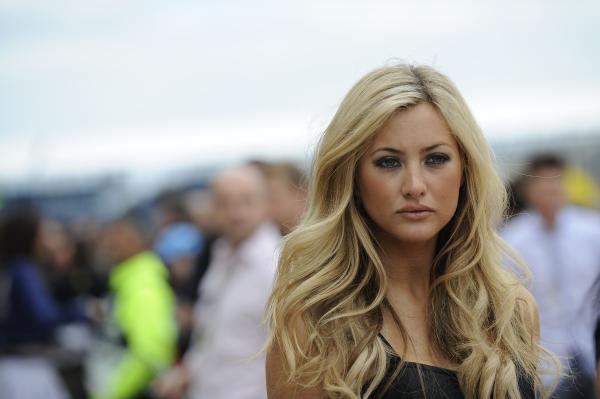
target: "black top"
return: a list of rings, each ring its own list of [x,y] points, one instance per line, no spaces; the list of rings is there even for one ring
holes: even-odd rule
[[[456,372],[452,370],[424,364],[419,364],[412,362],[405,362],[400,374],[389,389],[385,393],[381,399],[418,399],[429,398],[452,399],[464,399],[464,395],[461,391]],[[519,378],[519,387],[523,399],[534,399],[535,397],[533,386],[524,378]],[[400,360],[396,355],[390,357],[388,364],[388,372],[381,385],[381,390],[386,384],[387,380],[394,372]],[[376,390],[376,392],[370,397],[374,399],[379,397],[380,390]],[[425,394],[424,396],[419,373],[419,367],[422,378]],[[391,349],[391,345],[381,336],[385,344]]]

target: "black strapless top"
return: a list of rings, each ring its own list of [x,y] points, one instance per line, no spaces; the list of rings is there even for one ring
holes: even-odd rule
[[[464,399],[464,395],[461,391],[459,382],[455,371],[434,366],[409,362],[405,362],[400,374],[394,382],[381,398],[384,399],[421,399],[425,398],[430,399]],[[388,363],[388,372],[381,385],[380,389],[375,391],[371,398],[378,398],[381,391],[394,372],[400,360],[397,356],[391,356]],[[526,378],[519,378],[519,388],[523,399],[535,399],[535,395],[533,386]],[[386,345],[391,349],[391,345],[381,336]],[[419,368],[420,368],[423,384],[423,389],[419,375]],[[423,393],[424,388],[425,396]]]

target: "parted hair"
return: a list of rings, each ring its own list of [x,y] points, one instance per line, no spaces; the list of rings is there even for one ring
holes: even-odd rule
[[[430,280],[430,338],[437,351],[458,366],[457,376],[465,398],[520,398],[519,381],[526,381],[540,390],[540,359],[553,356],[537,343],[526,301],[521,297],[522,286],[518,278],[501,266],[506,258],[523,265],[496,232],[506,205],[506,190],[495,169],[492,153],[481,131],[458,90],[448,78],[431,67],[403,65],[384,66],[367,74],[349,91],[323,135],[316,152],[310,177],[308,210],[300,226],[286,237],[283,243],[275,285],[266,310],[270,331],[267,347],[277,345],[282,352],[289,382],[307,387],[318,387],[330,398],[371,398],[376,390],[393,382],[386,375],[390,355],[381,337],[387,280],[368,216],[358,203],[355,183],[358,164],[378,130],[394,113],[420,103],[429,103],[437,108],[446,121],[459,146],[464,165],[464,178],[455,215],[439,234]],[[395,319],[402,334],[407,336],[402,323]]]

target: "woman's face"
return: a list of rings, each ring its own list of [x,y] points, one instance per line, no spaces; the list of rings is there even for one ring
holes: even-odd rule
[[[450,220],[456,211],[462,179],[463,164],[458,146],[445,120],[436,108],[428,103],[421,103],[398,112],[392,116],[376,134],[372,143],[359,163],[357,184],[359,198],[366,211],[376,226],[376,236],[386,235],[402,242],[425,242],[436,239],[439,232]]]

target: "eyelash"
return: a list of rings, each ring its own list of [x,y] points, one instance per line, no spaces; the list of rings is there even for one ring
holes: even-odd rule
[[[438,154],[432,154],[428,159],[428,160],[433,159],[437,159],[437,161],[432,163],[433,164],[440,165],[445,163],[449,161],[450,159],[450,157],[449,156],[445,154],[440,153]]]
[[[400,162],[396,157],[387,156],[382,158],[375,161],[375,166],[384,169],[394,169],[400,166]],[[450,160],[450,158],[448,155],[440,153],[429,155],[426,161],[426,164],[436,167],[444,164]],[[389,162],[393,162],[393,165],[388,165]]]

